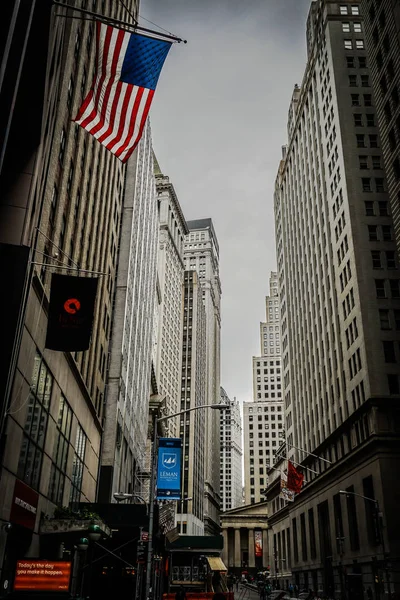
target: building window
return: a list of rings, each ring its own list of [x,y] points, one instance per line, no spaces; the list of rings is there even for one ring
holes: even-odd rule
[[[356,40],[356,49],[364,49],[364,41],[362,40]]]
[[[385,252],[386,258],[386,265],[387,269],[396,269],[397,265],[396,264],[395,252],[393,251],[387,251]]]
[[[343,22],[342,25],[342,31],[346,33],[349,33],[350,31],[350,23],[348,22]]]
[[[357,75],[355,75],[351,74],[350,76],[349,74],[349,86],[352,87],[357,87]]]
[[[344,45],[345,49],[350,50],[352,50],[353,49],[352,40],[347,39],[345,40],[344,41]]]
[[[383,279],[375,279],[375,283],[376,291],[377,298],[386,298],[385,284],[385,280]]]
[[[293,545],[294,557],[294,561],[297,562],[299,561],[298,540],[297,527],[297,523],[296,518],[292,518],[292,525]]]
[[[391,329],[389,315],[389,310],[387,309],[380,309],[379,311],[380,325],[381,330],[389,330]]]
[[[305,517],[305,513],[300,514],[300,525],[301,535],[302,555],[302,559],[303,561],[307,561],[307,543],[306,528]]]
[[[352,104],[352,106],[360,106],[360,98],[359,94],[351,94]]]
[[[49,494],[50,500],[61,507],[63,504],[63,498],[65,482],[65,475],[67,468],[68,454],[71,430],[72,422],[72,411],[65,398],[61,395],[57,425],[57,433],[53,453],[53,462],[50,475]]]
[[[66,139],[66,131],[63,127],[61,132],[60,139],[59,158],[60,163],[62,164],[64,156],[65,151]]]
[[[75,504],[79,503],[81,498],[82,483],[83,477],[84,463],[86,444],[86,436],[81,426],[78,424],[75,446],[75,453],[73,462],[73,466],[71,484],[70,503]]]
[[[355,497],[351,494],[355,492],[354,491],[353,485],[345,490],[351,493],[346,497],[347,503],[348,523],[349,529],[350,547],[353,552],[359,550],[359,532],[357,520],[357,512],[356,508]]]
[[[351,14],[354,15],[358,15],[360,14],[359,10],[359,6],[357,5],[352,5],[351,8]]]
[[[362,178],[362,191],[365,192],[371,192],[372,190],[371,186],[371,182],[370,178]]]
[[[392,341],[383,341],[383,348],[385,360],[386,363],[397,363],[396,358],[394,346],[394,342]]]
[[[339,10],[340,10],[340,14],[343,15],[347,15],[348,13],[348,6],[346,5],[340,5]]]
[[[372,156],[372,168],[375,170],[381,170],[381,157],[379,156]]]
[[[346,56],[346,60],[347,68],[355,68],[355,60],[354,56]]]
[[[367,114],[366,116],[367,126],[370,127],[375,127],[375,118],[374,114]]]
[[[399,386],[398,376],[395,374],[388,374],[387,377],[388,381],[389,393],[391,395],[395,395],[399,394],[400,391]]]
[[[355,33],[361,33],[362,31],[362,27],[360,22],[354,22],[353,24],[353,28]]]
[[[369,139],[370,147],[373,148],[378,148],[378,136],[375,134],[371,134],[369,135]]]
[[[17,476],[22,480],[32,487],[38,490],[43,457],[43,451],[50,409],[50,404],[53,382],[53,378],[46,364],[38,352],[35,355],[33,372],[31,382],[27,416],[24,429],[24,433],[20,453]]]
[[[357,147],[365,148],[366,147],[365,142],[365,138],[364,134],[356,134]]]
[[[373,250],[372,252],[371,250],[372,259],[373,269],[381,269],[382,267],[381,256],[381,252],[378,250]]]

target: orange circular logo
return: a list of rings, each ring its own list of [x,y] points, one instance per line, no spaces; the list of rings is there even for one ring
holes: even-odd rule
[[[64,304],[64,308],[66,312],[70,314],[74,314],[80,310],[81,305],[79,300],[75,298],[71,298],[67,300],[66,300]]]

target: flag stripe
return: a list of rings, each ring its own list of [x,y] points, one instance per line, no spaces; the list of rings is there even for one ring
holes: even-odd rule
[[[126,119],[123,124],[123,128],[120,130],[120,134],[116,144],[113,144],[113,151],[118,157],[118,152],[125,144],[127,139],[132,137],[135,131],[134,131],[137,126],[137,114],[138,116],[143,100],[143,96],[148,91],[143,88],[138,88],[134,104],[131,111],[131,119]]]
[[[99,32],[101,36],[100,41],[102,48],[101,56],[99,56],[99,62],[101,65],[96,77],[92,111],[85,118],[80,124],[84,128],[86,129],[96,115],[96,105],[98,107],[100,92],[107,76],[106,67],[108,54],[110,46],[110,41],[113,33],[112,28],[101,28]],[[104,32],[106,34],[102,40]]]
[[[143,133],[144,128],[150,108],[154,94],[154,90],[150,90],[143,113],[142,118],[140,125],[139,131],[136,137],[131,140],[126,146],[120,154],[117,154],[122,161],[122,162],[126,162],[129,158],[139,142]]]
[[[111,45],[114,49],[113,51],[110,69],[109,68],[110,73],[108,81],[103,85],[103,89],[99,96],[99,110],[96,117],[88,130],[93,136],[105,126],[107,126],[109,119],[110,110],[119,80],[120,72],[118,69],[119,63],[123,61],[124,53],[121,53],[122,43],[125,36],[125,32],[116,30],[112,34],[116,33],[116,39],[111,39]]]

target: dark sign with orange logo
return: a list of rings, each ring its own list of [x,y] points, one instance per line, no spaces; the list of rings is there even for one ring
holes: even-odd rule
[[[46,340],[46,348],[59,351],[83,351],[89,348],[91,336],[98,279],[55,274],[52,274],[52,280],[48,324]]]
[[[69,591],[71,575],[71,562],[61,561],[50,561],[37,559],[35,560],[27,560],[23,559],[17,561],[14,583],[14,591],[27,591],[25,592],[36,591],[67,592]]]

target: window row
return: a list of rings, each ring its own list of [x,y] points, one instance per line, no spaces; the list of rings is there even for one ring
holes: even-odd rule
[[[386,298],[400,298],[400,290],[399,283],[400,285],[400,280],[396,279],[375,279],[376,294],[377,298],[381,299]]]
[[[367,140],[369,144],[370,149],[371,148],[378,148],[378,135],[376,134],[369,134],[368,136],[364,134],[356,134],[356,139],[357,147],[366,148],[367,146]]]
[[[370,87],[369,76],[368,74],[360,74],[362,75],[354,74],[350,74],[348,77],[350,87]]]
[[[358,5],[353,5],[349,6],[348,4],[344,5],[344,4],[339,6],[339,14],[344,15],[350,14],[353,15],[358,15],[360,14],[360,10]]]
[[[365,56],[361,56],[355,57],[347,54],[346,58],[346,62],[347,68],[367,68],[367,59]]]
[[[358,50],[363,50],[365,49],[364,40],[360,39],[353,40],[351,39],[345,39],[344,42],[344,48],[347,50],[353,50],[353,48],[357,49]]]
[[[362,26],[360,22],[356,22],[352,21],[354,22],[342,22],[342,31],[345,33],[349,33],[352,31],[356,33],[361,33],[362,31]]]
[[[371,254],[373,269],[395,269],[397,268],[395,251],[388,251],[372,250]]]
[[[369,241],[393,241],[392,227],[389,225],[368,225]]]
[[[368,169],[377,170],[382,170],[382,160],[380,155],[374,155],[370,156],[366,155],[359,155],[359,166],[360,170],[370,170]]]

